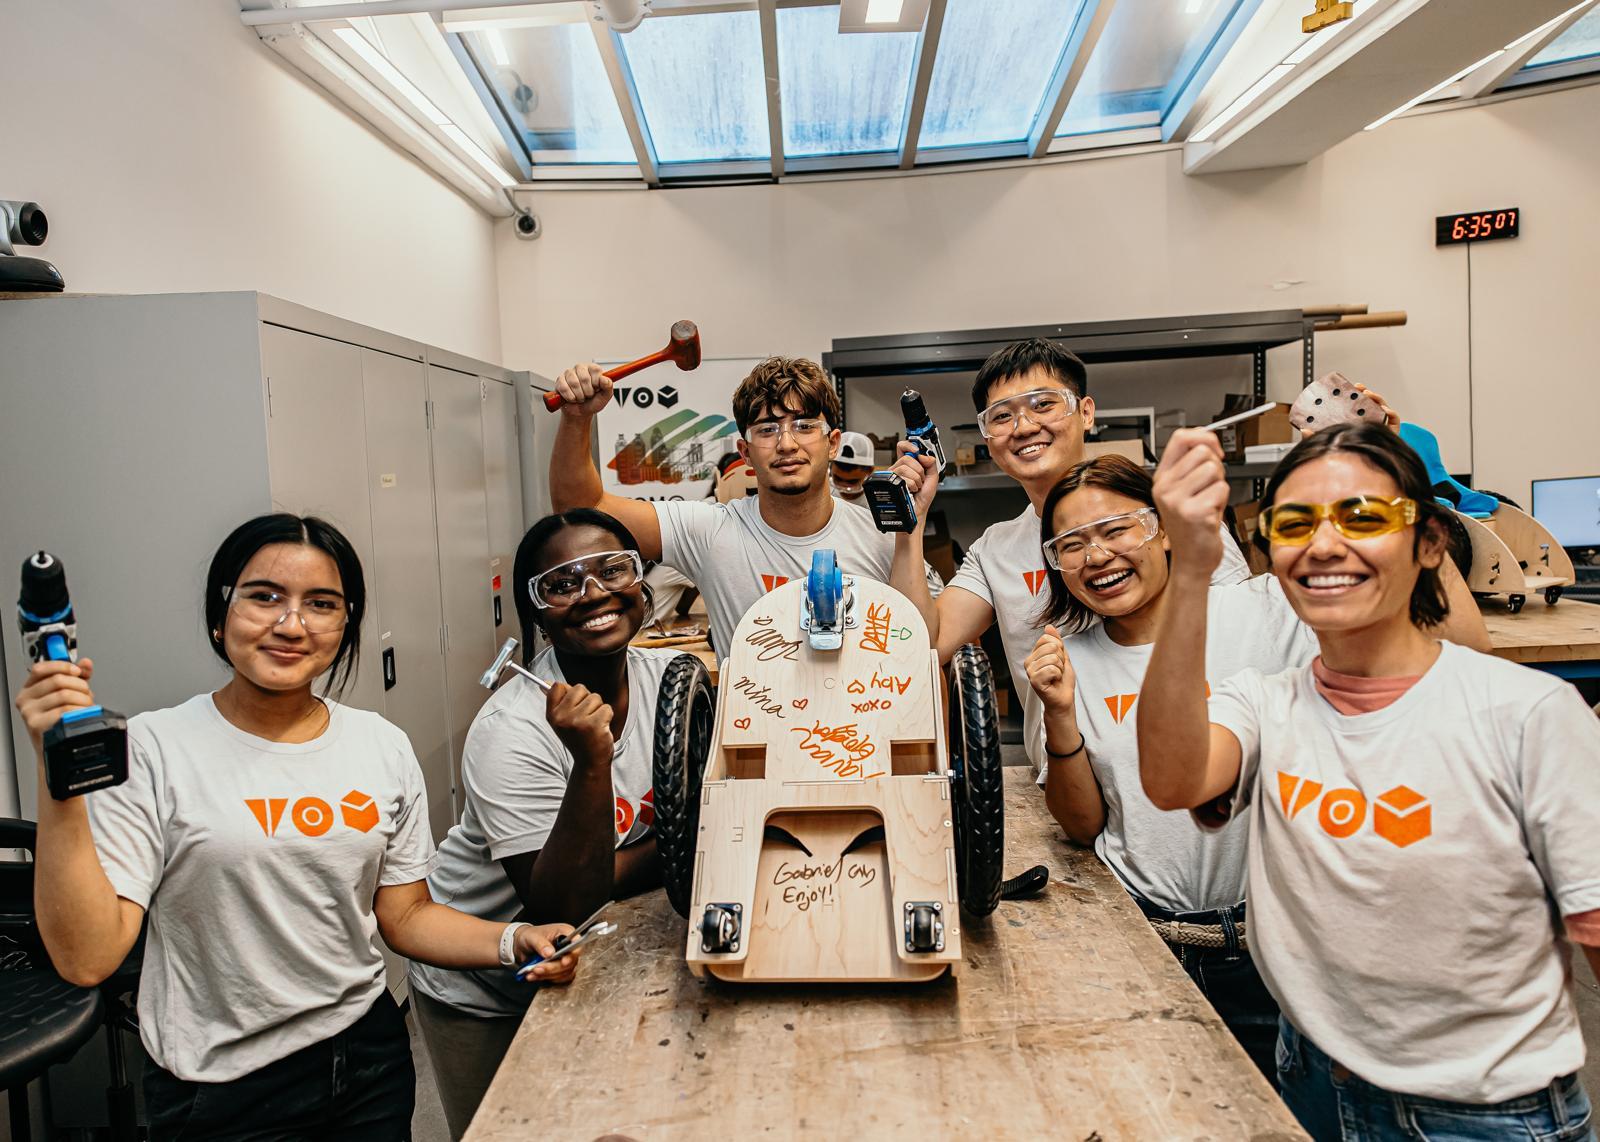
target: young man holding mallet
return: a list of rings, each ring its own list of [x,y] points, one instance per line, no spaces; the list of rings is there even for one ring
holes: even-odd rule
[[[922,559],[922,531],[892,536],[878,532],[867,509],[840,501],[830,493],[829,468],[840,444],[838,397],[822,368],[807,359],[772,357],[756,366],[735,391],[732,410],[740,433],[739,451],[756,473],[757,495],[719,504],[670,501],[646,502],[605,493],[591,453],[592,420],[611,398],[612,383],[596,364],[577,364],[562,373],[554,388],[564,401],[549,468],[553,510],[595,506],[623,522],[634,534],[644,557],[676,567],[696,583],[706,604],[714,648],[726,655],[739,619],[768,590],[809,573],[813,550],[832,548],[842,572],[890,582],[903,562],[903,579],[918,583],[915,600],[931,628],[936,620],[933,599],[943,585]],[[919,521],[924,519],[935,488],[930,480],[917,499]],[[920,481],[922,468],[903,456],[895,469]]]

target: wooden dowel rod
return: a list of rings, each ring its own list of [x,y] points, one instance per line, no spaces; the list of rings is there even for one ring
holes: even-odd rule
[[[1368,306],[1364,304],[1339,304],[1334,305],[1302,307],[1302,314],[1307,317],[1335,317],[1347,315],[1365,315],[1368,311]]]
[[[1344,316],[1332,321],[1315,323],[1314,328],[1316,332],[1334,331],[1347,329],[1404,326],[1407,322],[1407,313],[1403,311],[1386,311],[1377,313]]]

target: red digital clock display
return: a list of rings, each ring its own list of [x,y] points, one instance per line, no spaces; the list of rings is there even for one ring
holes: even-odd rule
[[[1478,241],[1513,238],[1518,236],[1520,211],[1516,207],[1496,210],[1471,212],[1436,217],[1436,245],[1447,245]]]

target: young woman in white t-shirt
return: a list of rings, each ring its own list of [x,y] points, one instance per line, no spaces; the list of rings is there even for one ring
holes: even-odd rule
[[[1281,462],[1265,489],[1261,540],[1290,605],[1315,632],[1321,653],[1312,663],[1273,675],[1247,670],[1206,693],[1209,572],[1219,555],[1215,528],[1228,498],[1221,450],[1208,432],[1175,433],[1155,489],[1172,550],[1169,596],[1136,711],[1143,785],[1156,806],[1250,819],[1249,885],[1252,951],[1283,1013],[1276,1065],[1283,1098],[1316,1139],[1593,1139],[1588,1102],[1575,1074],[1585,1057],[1572,991],[1568,939],[1600,966],[1600,724],[1569,685],[1545,674],[1436,640],[1431,633],[1448,607],[1437,574],[1446,557],[1443,518],[1419,458],[1391,432],[1345,424],[1304,440]]]
[[[221,689],[129,721],[128,782],[61,802],[49,797],[43,774],[42,736],[66,711],[92,705],[92,662],[38,664],[16,700],[41,764],[35,904],[41,934],[56,969],[71,982],[93,987],[117,969],[149,922],[138,1000],[141,1036],[152,1060],[144,1079],[151,1138],[272,1136],[388,1140],[409,1137],[415,1079],[404,1020],[388,993],[376,936],[401,955],[453,967],[495,967],[554,952],[551,940],[570,926],[491,923],[432,902],[424,880],[434,856],[421,773],[405,734],[377,715],[335,701],[356,668],[366,589],[359,561],[347,539],[324,520],[276,513],[247,521],[226,538],[210,564],[203,605],[210,645],[233,675]],[[575,954],[548,965],[541,980],[570,978]],[[326,674],[328,700],[313,690]]]
[[[1278,1011],[1250,960],[1245,919],[1244,891],[1247,830],[1243,822],[1217,832],[1202,831],[1188,813],[1164,812],[1152,806],[1141,789],[1133,710],[1168,593],[1168,544],[1153,497],[1151,475],[1121,456],[1103,456],[1076,464],[1048,495],[1041,510],[1043,549],[1050,572],[1047,600],[1038,621],[1046,629],[1023,664],[1043,711],[1046,764],[1040,776],[1048,806],[1070,838],[1095,850],[1151,920],[1174,954],[1263,1072],[1271,1075]],[[1251,665],[1273,671],[1310,660],[1316,646],[1269,576],[1216,588],[1210,599],[1230,637],[1213,648],[1206,669],[1213,683]]]
[[[638,544],[630,531],[612,516],[593,509],[573,509],[536,522],[518,546],[512,576],[523,645],[530,649],[541,632],[551,647],[524,663],[536,676],[553,684],[548,696],[522,675],[512,675],[481,708],[467,736],[463,757],[464,813],[441,846],[439,865],[428,880],[435,897],[488,920],[505,921],[518,916],[580,923],[605,902],[656,886],[661,882],[652,823],[652,746],[662,677],[681,652],[631,647],[651,605]],[[498,973],[450,971],[412,965],[412,995],[452,1136],[464,1133],[522,1020],[531,991]]]

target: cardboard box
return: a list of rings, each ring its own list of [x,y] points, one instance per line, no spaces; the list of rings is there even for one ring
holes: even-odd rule
[[[1299,436],[1289,420],[1289,405],[1278,402],[1267,412],[1219,431],[1218,435],[1229,460],[1242,461],[1246,447],[1264,444],[1295,442]]]

